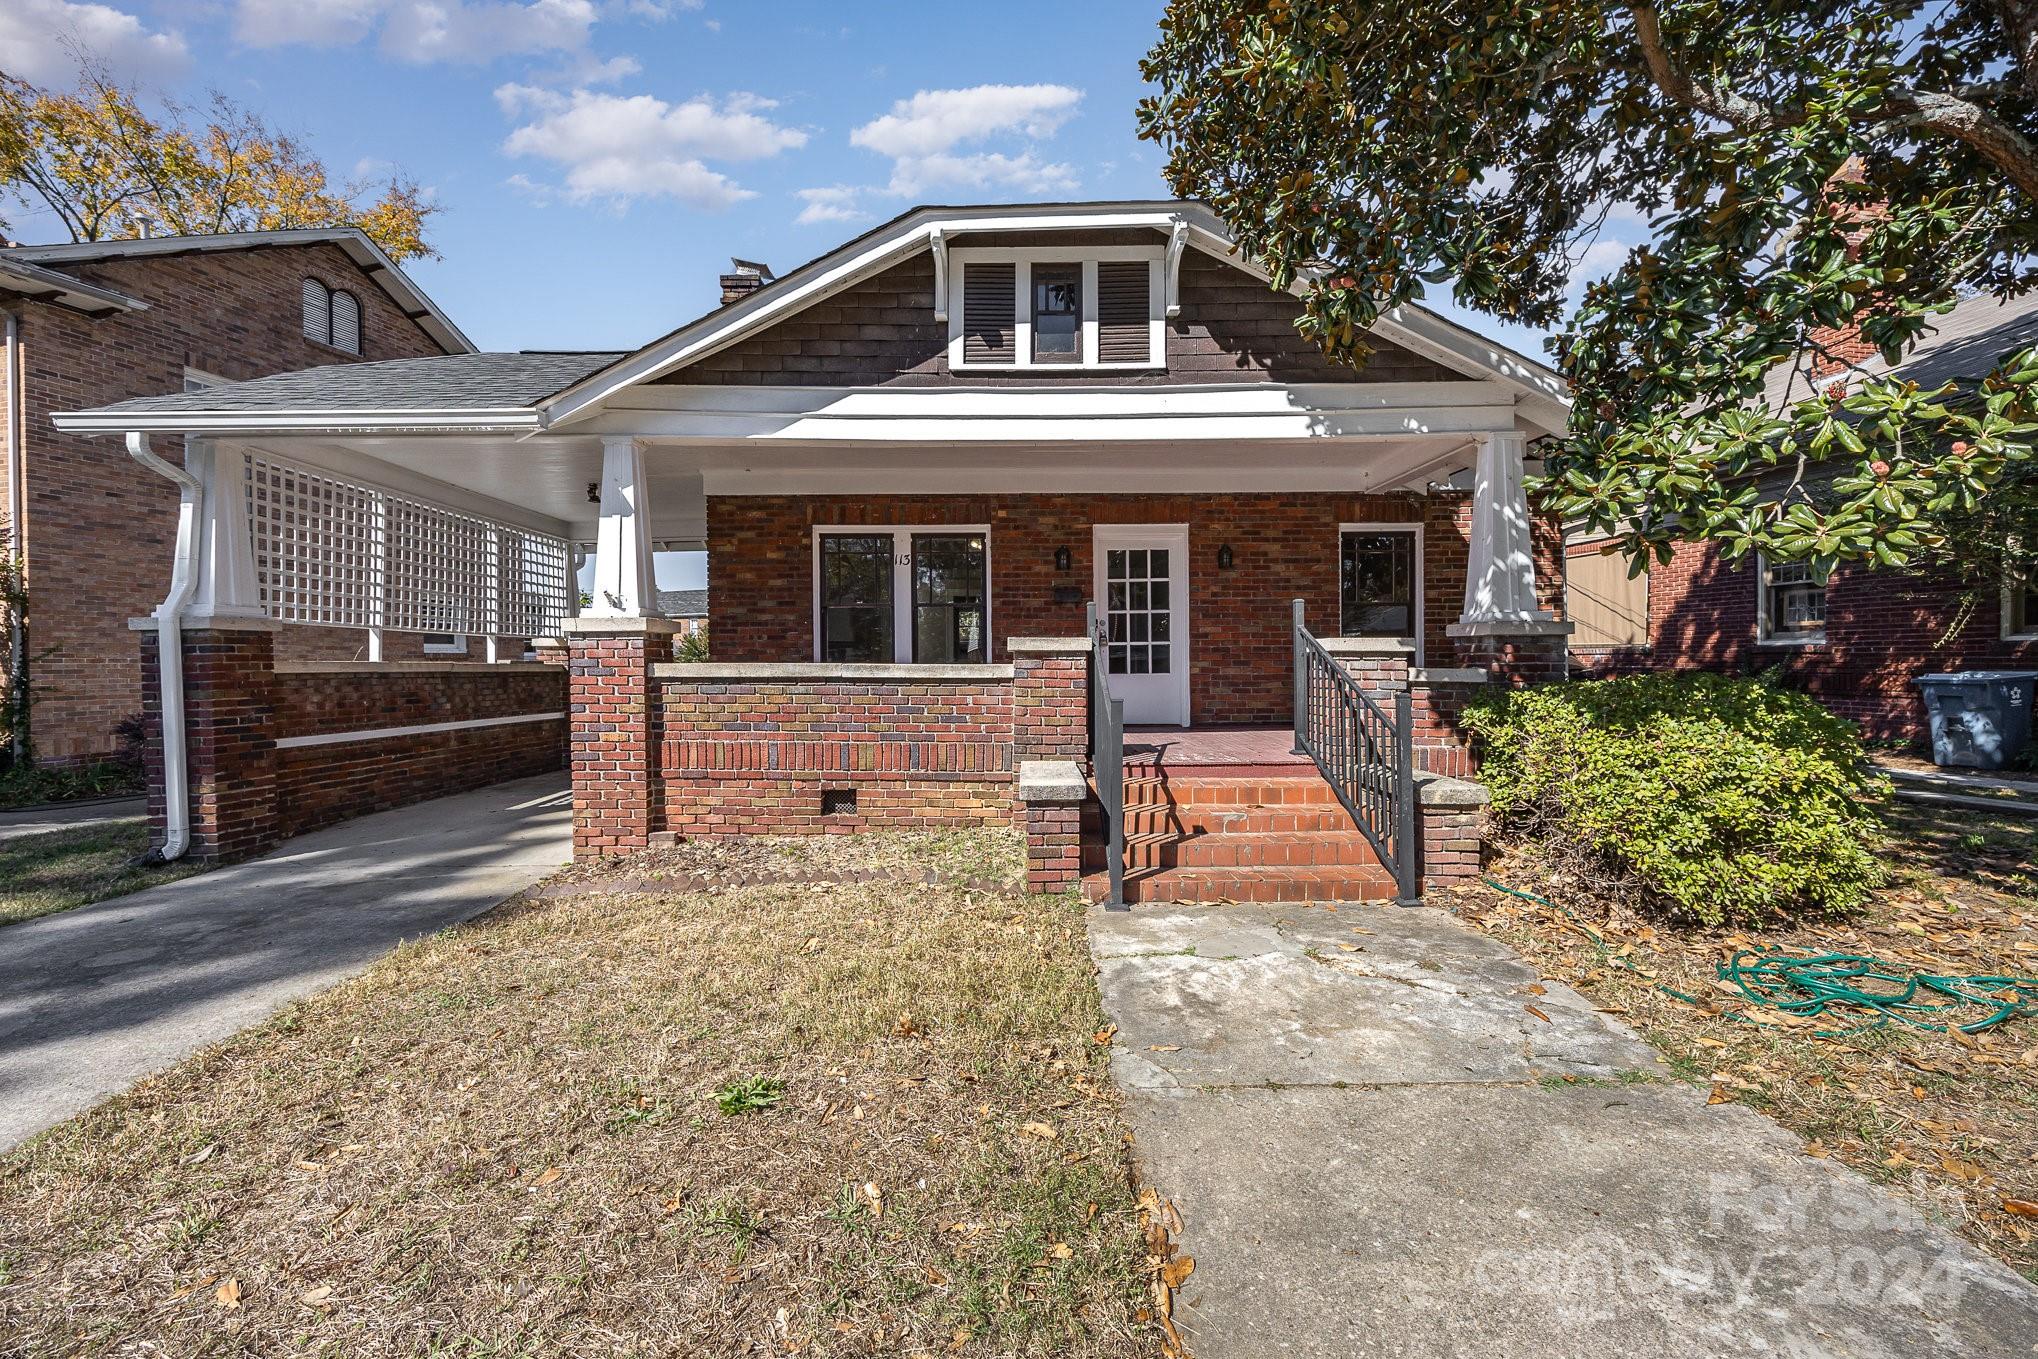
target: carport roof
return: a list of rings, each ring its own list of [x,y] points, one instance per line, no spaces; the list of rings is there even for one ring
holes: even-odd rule
[[[88,412],[95,422],[140,414],[156,415],[305,413],[488,412],[528,411],[549,395],[614,362],[620,354],[608,351],[477,353],[322,366],[187,392],[132,398]]]

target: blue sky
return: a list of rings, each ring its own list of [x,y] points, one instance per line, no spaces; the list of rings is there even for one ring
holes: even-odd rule
[[[1139,59],[1151,43],[1161,5],[1140,0],[1033,0],[1021,5],[682,0],[0,0],[0,62],[38,84],[64,86],[76,68],[66,48],[82,45],[146,87],[193,102],[215,87],[307,142],[342,178],[402,167],[443,205],[431,235],[443,258],[409,266],[420,283],[483,348],[631,348],[715,304],[715,278],[733,254],[788,269],[914,203],[1166,196],[1157,150],[1134,135]],[[1475,327],[1541,356],[1534,334],[1473,317]],[[53,224],[9,209],[17,237],[48,239]]]

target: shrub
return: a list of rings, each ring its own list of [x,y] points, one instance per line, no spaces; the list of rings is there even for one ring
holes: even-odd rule
[[[1582,855],[1626,892],[1711,922],[1853,908],[1887,878],[1878,856],[1882,828],[1875,808],[1889,788],[1867,765],[1853,724],[1831,715],[1808,698],[1763,681],[1704,674],[1646,675],[1550,685],[1488,695],[1469,707],[1465,721],[1479,745],[1498,829]]]

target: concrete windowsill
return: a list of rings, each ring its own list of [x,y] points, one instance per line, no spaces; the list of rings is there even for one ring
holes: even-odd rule
[[[1088,796],[1088,784],[1080,766],[1074,760],[1030,760],[1020,762],[1017,777],[1017,795],[1020,801],[1030,804],[1080,804]]]
[[[1421,686],[1451,684],[1482,684],[1488,682],[1491,674],[1483,667],[1429,667],[1411,669],[1409,679],[1410,685]]]
[[[1081,636],[1068,637],[1015,637],[1007,640],[1006,649],[1012,655],[1076,656],[1089,654],[1092,650],[1092,644],[1089,638]]]
[[[1012,681],[1015,669],[1010,664],[976,664],[972,665],[799,662],[795,663],[673,663],[654,664],[650,669],[653,679],[672,681],[782,681],[816,683],[845,680],[896,683],[927,682],[960,682],[1003,683]]]

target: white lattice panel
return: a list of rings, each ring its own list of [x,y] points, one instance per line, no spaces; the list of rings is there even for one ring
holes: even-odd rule
[[[267,613],[283,621],[334,626],[484,636],[526,637],[555,634],[568,612],[568,546],[565,541],[505,523],[377,489],[252,453],[246,463],[249,510],[261,600]]]

